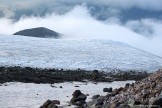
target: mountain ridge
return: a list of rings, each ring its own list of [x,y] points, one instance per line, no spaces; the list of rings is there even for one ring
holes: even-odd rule
[[[60,33],[58,33],[49,29],[48,29],[44,27],[37,27],[35,28],[25,29],[17,32],[12,35],[17,35],[30,36],[34,37],[49,38],[60,38]]]

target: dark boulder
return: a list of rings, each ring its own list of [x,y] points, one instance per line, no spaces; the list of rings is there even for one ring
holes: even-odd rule
[[[139,101],[135,100],[134,105],[140,105],[142,103]]]
[[[95,105],[96,106],[102,106],[104,104],[104,100],[98,100]]]
[[[48,100],[39,108],[46,108],[52,103],[50,102],[52,101]]]
[[[50,104],[47,108],[58,108],[58,106],[54,104]]]
[[[75,90],[77,91],[74,91],[72,95],[74,96],[72,97],[77,97],[82,94],[80,90]]]
[[[51,102],[52,104],[56,104],[60,105],[60,101],[58,100],[52,100]]]
[[[58,108],[57,104],[58,105],[60,105],[60,101],[58,100],[48,100],[39,108]]]
[[[71,100],[70,99],[70,103],[74,104],[72,105],[83,106],[85,103],[85,99],[86,101],[87,97],[85,94],[81,93],[81,91],[79,90],[75,90],[77,91],[74,91],[73,95],[72,93],[73,96]]]
[[[112,92],[112,88],[111,87],[109,88],[105,88],[104,87],[103,92]]]
[[[76,85],[76,86],[73,87],[80,87]]]
[[[76,99],[76,101],[85,101],[87,97],[85,94],[83,94],[79,95]]]
[[[130,83],[126,83],[125,85],[125,89],[126,88],[130,86]]]

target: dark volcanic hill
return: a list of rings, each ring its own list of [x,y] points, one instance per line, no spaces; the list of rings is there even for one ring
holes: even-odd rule
[[[34,37],[49,38],[60,38],[60,34],[56,32],[51,30],[44,27],[36,27],[38,28],[34,28],[22,30],[13,34],[13,35],[17,35],[30,36]]]

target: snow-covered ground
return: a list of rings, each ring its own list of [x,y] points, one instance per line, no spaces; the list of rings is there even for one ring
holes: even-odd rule
[[[85,94],[89,94],[88,98],[87,96],[87,102],[90,98],[91,99],[92,96],[98,94],[105,95],[107,94],[103,92],[103,88],[106,87],[118,88],[121,87],[125,86],[126,83],[131,83],[135,81],[118,81],[120,82],[114,81],[116,82],[108,83],[99,83],[95,84],[91,82],[86,83],[76,82],[70,82],[53,84],[53,86],[57,86],[55,87],[51,87],[50,84],[41,84],[25,83],[13,82],[4,84],[0,86],[0,108],[39,108],[47,99],[56,100],[60,100],[60,101],[63,106],[67,106],[69,102],[72,97],[72,93],[76,90],[81,90],[81,92]],[[77,85],[78,87],[73,87]],[[64,88],[59,88],[61,86]]]
[[[122,43],[108,40],[76,40],[48,39],[29,37],[22,36],[4,35],[0,35],[0,65],[15,66],[19,65],[22,66],[27,66],[45,68],[61,68],[70,69],[83,68],[88,70],[95,69],[101,70],[112,69],[133,69],[153,71],[162,68],[162,58],[143,51]]]

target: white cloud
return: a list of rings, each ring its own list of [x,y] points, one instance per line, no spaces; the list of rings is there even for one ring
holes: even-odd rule
[[[8,19],[0,19],[0,24],[4,26],[0,26],[1,31],[0,32],[2,34],[11,34],[20,30],[30,28],[43,26],[66,35],[64,38],[73,38],[80,39],[78,38],[93,39],[108,39],[123,42],[138,48],[152,53],[157,55],[162,56],[162,45],[161,43],[162,39],[162,35],[161,37],[162,32],[160,28],[162,28],[162,23],[156,21],[150,20],[144,20],[140,22],[135,23],[133,23],[137,25],[142,22],[142,24],[147,24],[154,28],[154,34],[152,34],[152,38],[148,38],[131,30],[130,26],[121,25],[118,20],[107,20],[107,22],[106,23],[95,19],[90,15],[86,7],[82,6],[76,6],[73,10],[63,15],[51,14],[53,15],[45,15],[47,16],[43,18],[41,17],[27,17],[21,18],[18,22],[12,23],[12,21]]]

